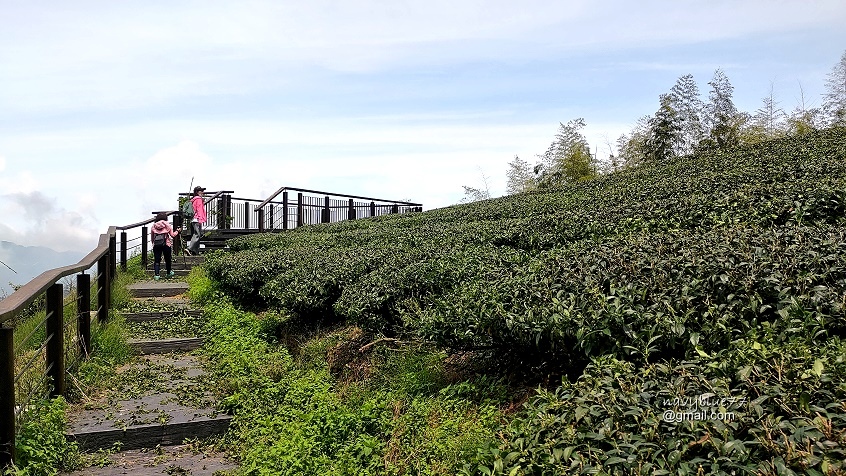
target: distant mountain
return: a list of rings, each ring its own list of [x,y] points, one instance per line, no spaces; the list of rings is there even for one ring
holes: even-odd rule
[[[21,285],[26,283],[35,277],[50,269],[76,264],[86,254],[81,252],[59,252],[46,247],[34,246],[23,246],[5,241],[0,241],[0,260],[18,273],[13,272],[7,267],[0,263],[0,299],[12,293],[13,289],[10,284]]]

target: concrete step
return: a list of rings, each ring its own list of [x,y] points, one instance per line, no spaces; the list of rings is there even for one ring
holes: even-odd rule
[[[132,348],[142,355],[165,354],[176,352],[190,352],[203,346],[204,339],[200,337],[182,337],[178,338],[158,339],[153,340],[143,339],[129,339],[128,342]]]
[[[179,309],[181,310],[158,311],[149,311],[141,312],[123,313],[124,317],[127,322],[141,322],[152,321],[171,318],[179,316],[196,317],[202,316],[203,312],[202,310],[188,309]]]
[[[220,415],[212,417],[207,415],[193,415],[189,421],[170,421],[165,424],[155,423],[140,425],[124,428],[105,428],[96,430],[82,431],[66,433],[66,438],[70,441],[76,442],[82,451],[92,451],[100,449],[109,449],[118,441],[122,450],[132,450],[144,448],[154,448],[158,446],[170,446],[182,444],[184,440],[196,438],[200,439],[223,434],[227,431],[232,418],[228,415]]]
[[[116,475],[131,476],[160,476],[166,474],[200,476],[213,476],[223,474],[230,474],[239,467],[236,463],[226,458],[225,454],[206,447],[197,449],[195,445],[179,445],[175,446],[160,447],[154,451],[146,449],[129,450],[117,452],[109,452],[108,457],[109,464],[103,467],[98,460],[94,466],[86,467],[70,473],[58,473],[62,476],[112,476]]]
[[[130,295],[137,298],[152,297],[170,297],[182,295],[188,290],[188,284],[184,282],[163,280],[157,281],[151,281],[134,283],[125,287],[130,291]]]
[[[183,269],[175,265],[171,267],[173,272],[174,272],[175,276],[182,277],[187,276],[192,269],[188,268]],[[151,280],[155,271],[151,268],[146,270],[146,274]],[[164,277],[167,273],[163,266],[160,272],[160,276]]]
[[[71,407],[68,412],[68,430],[65,438],[77,442],[83,451],[112,448],[118,442],[122,450],[128,450],[181,444],[187,438],[203,438],[224,433],[228,428],[231,417],[215,409],[215,404],[211,385],[198,357],[187,355],[168,355],[164,356],[145,356],[137,359],[131,364],[118,369],[119,378],[116,384],[103,393]]]

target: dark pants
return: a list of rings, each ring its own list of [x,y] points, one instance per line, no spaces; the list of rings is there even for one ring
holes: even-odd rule
[[[170,273],[171,269],[172,253],[171,247],[166,245],[153,245],[154,261],[154,272],[157,277],[160,271],[160,264],[163,254],[165,259],[166,269],[167,273]]]
[[[198,254],[200,246],[200,241],[202,234],[202,225],[197,222],[192,222],[192,235],[187,247],[190,252],[194,254]]]

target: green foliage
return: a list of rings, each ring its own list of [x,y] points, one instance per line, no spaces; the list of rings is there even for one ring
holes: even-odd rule
[[[680,348],[700,326],[718,332],[719,326],[732,326],[747,319],[767,320],[789,304],[781,300],[795,296],[801,305],[832,307],[834,303],[811,303],[813,286],[828,286],[830,300],[839,288],[840,258],[812,260],[807,266],[795,264],[806,253],[839,253],[840,228],[846,209],[846,165],[842,129],[832,129],[810,137],[782,139],[725,153],[694,156],[639,167],[554,191],[524,194],[405,216],[397,215],[301,228],[281,234],[249,236],[229,242],[233,252],[210,255],[205,268],[220,290],[244,306],[284,308],[300,319],[343,319],[386,335],[419,334],[447,346],[497,346],[511,352],[554,352],[572,345],[573,323],[592,322],[602,312],[602,326],[579,347],[583,350],[642,331],[622,328],[631,313],[644,325],[654,316],[660,316],[654,334],[668,337],[665,349]],[[724,307],[732,312],[721,321],[686,324],[703,316],[721,314]],[[755,274],[750,283],[740,278],[751,265]],[[756,249],[751,240],[766,242],[768,247]],[[617,347],[637,345],[628,337]],[[771,264],[748,265],[750,258]],[[831,322],[837,332],[839,316]]]
[[[229,446],[236,449],[244,474],[277,475],[455,474],[464,462],[473,460],[478,445],[491,438],[500,418],[494,402],[478,403],[463,397],[487,393],[493,385],[487,382],[447,385],[432,363],[436,357],[420,353],[383,355],[377,384],[346,387],[341,393],[326,368],[326,351],[339,340],[331,335],[309,342],[296,361],[284,350],[262,339],[264,325],[254,314],[238,311],[223,299],[216,299],[205,306],[212,333],[206,351],[213,363],[212,373],[224,398],[223,403],[235,416],[228,438]]]
[[[407,216],[390,216],[303,228],[276,235],[257,235],[231,241],[232,253],[211,256],[205,266],[218,289],[246,306],[275,308],[290,321],[347,321],[371,333],[420,340],[449,349],[482,349],[529,372],[539,363],[572,376],[558,388],[541,390],[499,440],[493,440],[455,458],[471,474],[842,474],[846,391],[843,382],[846,319],[846,129],[834,128],[747,146],[646,163],[594,180]],[[386,401],[421,419],[413,399],[442,399],[436,365],[416,355],[392,361],[399,368],[428,370],[385,379],[395,389],[372,401],[362,397],[353,409],[333,395],[318,366],[300,370],[277,395],[314,389],[307,399],[325,401],[344,420],[355,436],[365,438],[390,470],[395,447],[383,434],[422,435],[418,430],[397,432],[399,418],[384,419]],[[705,394],[747,400],[735,409],[737,420],[670,423],[660,419],[664,401]],[[285,419],[278,428],[291,428],[284,454],[299,454],[319,466],[326,449],[303,437],[313,430]],[[428,440],[422,437],[403,444],[410,462],[440,450],[415,453]],[[270,406],[276,414],[295,410],[255,400],[249,407]],[[353,440],[340,438],[332,454],[337,458]],[[349,459],[367,469],[375,462]],[[254,437],[272,445],[270,433]],[[424,472],[408,462],[404,471]]]
[[[563,382],[555,391],[540,390],[503,434],[503,439],[479,450],[487,462],[481,465],[465,465],[465,474],[536,474],[555,475],[578,474],[720,474],[843,474],[846,451],[846,411],[841,404],[846,398],[846,388],[839,384],[846,375],[845,346],[838,340],[821,347],[799,341],[766,346],[744,338],[732,343],[732,348],[693,359],[635,367],[631,363],[609,357],[596,358],[575,383]],[[677,421],[686,412],[692,418]],[[702,395],[699,406],[690,404]]]
[[[666,160],[675,156],[676,151],[680,149],[682,140],[682,117],[679,112],[675,109],[674,98],[670,95],[665,94],[660,96],[660,105],[659,109],[649,121],[650,131],[650,136],[646,143],[647,149],[647,157],[653,160]]]
[[[65,413],[66,404],[63,398],[59,397],[52,400],[36,400],[26,410],[20,430],[16,434],[16,449],[17,453],[16,466],[9,474],[17,476],[52,476],[59,470],[73,470],[78,463],[79,459],[79,453],[77,445],[66,440],[64,433],[66,424]]]

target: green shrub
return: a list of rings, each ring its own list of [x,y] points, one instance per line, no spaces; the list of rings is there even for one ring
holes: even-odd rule
[[[341,319],[387,335],[420,333],[442,344],[465,348],[499,346],[513,352],[556,354],[574,345],[585,351],[614,341],[650,354],[649,339],[660,335],[669,350],[684,348],[697,329],[684,323],[727,310],[735,314],[729,322],[712,324],[731,327],[750,317],[767,319],[788,305],[781,301],[796,296],[799,307],[834,309],[840,270],[824,271],[826,264],[840,264],[826,255],[804,267],[786,260],[804,259],[803,253],[839,253],[840,230],[846,215],[846,154],[843,147],[844,129],[832,129],[807,136],[782,139],[733,151],[680,158],[672,162],[645,165],[557,190],[511,196],[420,213],[305,227],[279,234],[253,235],[232,241],[233,252],[212,255],[205,264],[211,278],[238,303],[260,309],[270,306],[287,310],[304,319]],[[595,313],[610,311],[618,313],[603,339],[605,321],[585,339],[570,335],[572,322],[593,322]],[[652,335],[621,325],[635,312],[643,322],[658,321]],[[772,261],[773,270],[754,263],[755,284],[740,279],[749,262],[760,258]],[[747,240],[764,240],[768,245],[759,250]],[[672,278],[673,266],[681,266],[682,277]],[[812,233],[813,242],[803,242],[800,233]],[[779,259],[781,245],[792,255]],[[826,286],[829,290],[818,294],[812,286]],[[777,282],[763,281],[771,270]],[[619,337],[633,332],[644,337]],[[553,311],[553,299],[561,304]]]
[[[35,400],[25,411],[20,429],[16,434],[16,468],[10,473],[19,476],[52,476],[59,470],[73,470],[78,465],[79,453],[76,443],[68,442],[64,435],[66,425],[65,412],[66,404],[62,396],[51,400]]]
[[[253,314],[237,310],[224,299],[206,303],[205,310],[212,332],[205,350],[212,363],[211,373],[224,405],[235,416],[227,441],[235,449],[245,474],[337,475],[386,474],[455,474],[464,462],[474,457],[478,445],[490,438],[499,424],[498,402],[484,399],[472,400],[462,396],[485,394],[496,385],[486,381],[449,386],[443,377],[438,362],[442,355],[422,352],[387,352],[375,361],[377,377],[373,385],[363,383],[340,389],[327,370],[326,353],[341,340],[337,334],[318,337],[306,343],[297,360],[292,359],[286,351],[262,338],[265,333],[264,324]],[[501,397],[505,395],[501,390],[492,393]]]
[[[842,474],[846,452],[846,388],[841,383],[846,376],[846,346],[837,339],[822,347],[792,341],[775,346],[741,339],[724,351],[690,360],[651,364],[641,367],[610,357],[595,358],[575,383],[564,382],[554,390],[540,390],[508,428],[500,442],[492,441],[480,450],[483,465],[465,465],[464,474],[566,475],[573,474],[716,474]],[[689,421],[672,421],[663,414],[691,412]],[[689,403],[701,396],[711,403],[697,408]]]

